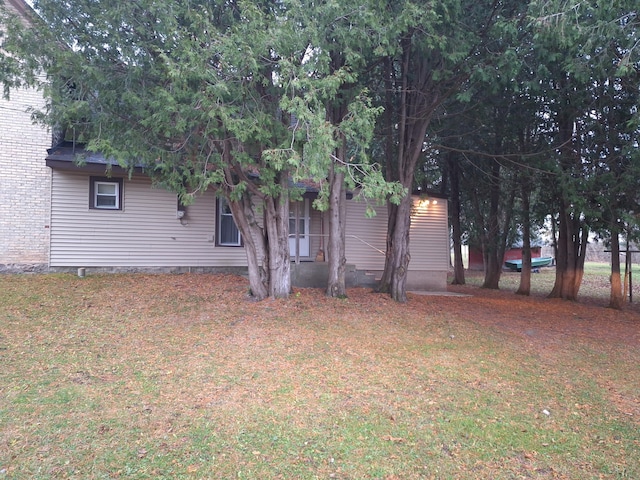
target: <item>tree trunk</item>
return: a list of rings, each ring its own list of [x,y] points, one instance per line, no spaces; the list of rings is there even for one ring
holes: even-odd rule
[[[451,209],[452,238],[454,254],[454,260],[453,264],[454,276],[452,282],[453,285],[465,285],[465,275],[462,254],[462,230],[460,216],[461,211],[460,192],[459,185],[460,181],[458,160],[452,158],[448,158],[449,173],[451,188],[451,197],[450,201]]]
[[[619,230],[614,219],[611,229],[611,267],[610,296],[609,307],[615,309],[622,309],[624,302],[624,298],[622,290],[622,286],[620,262]]]
[[[393,262],[392,257],[394,253],[394,244],[392,236],[396,229],[395,224],[398,218],[398,206],[390,203],[387,204],[388,211],[387,230],[386,241],[385,266],[376,290],[377,292],[390,294],[391,290],[391,281],[393,272],[392,268]]]
[[[511,188],[509,194],[509,198],[505,199],[505,207],[501,214],[500,202],[501,198],[501,180],[500,175],[501,165],[495,160],[492,165],[492,169],[491,173],[492,181],[490,191],[490,207],[489,216],[487,224],[488,226],[483,243],[485,250],[485,279],[481,288],[498,289],[500,280],[506,247],[506,241],[509,229],[511,228],[511,221],[515,196],[515,183]],[[500,221],[502,216],[502,226]]]
[[[494,289],[499,289],[499,283],[501,275],[502,263],[498,261],[496,251],[491,251],[486,255],[485,266],[485,277],[481,288]]]
[[[328,173],[329,193],[329,233],[327,253],[328,257],[328,279],[326,296],[342,298],[347,296],[345,276],[346,272],[346,254],[345,237],[346,225],[346,201],[345,172],[339,162],[346,162],[346,141],[343,133],[336,131],[337,145],[334,152],[335,159],[331,162]],[[338,103],[327,106],[327,120],[337,128],[344,119],[347,113],[346,99],[347,93],[343,92]],[[344,65],[344,60],[342,52],[331,52],[332,64],[332,71],[336,71]]]
[[[523,216],[522,221],[523,231],[522,268],[520,278],[520,284],[516,294],[530,296],[531,282],[531,236],[530,213],[530,189],[527,181],[523,181],[521,185],[522,201],[522,212]]]
[[[346,297],[346,291],[345,268],[346,264],[345,249],[345,242],[346,196],[344,186],[344,173],[335,168],[335,162],[331,168],[329,176],[330,190],[328,256],[328,281],[326,295],[332,297]]]
[[[287,173],[282,173],[280,183],[280,195],[276,197],[266,197],[264,201],[264,209],[265,227],[267,234],[267,242],[269,266],[269,280],[268,289],[270,298],[287,298],[291,290],[289,239],[289,198],[287,186],[288,177]]]
[[[576,301],[584,272],[584,263],[587,244],[588,228],[576,214],[572,215],[565,206],[562,200],[559,214],[558,239],[558,245],[555,284],[548,298],[559,298]]]
[[[565,187],[561,187],[558,197],[559,206],[558,219],[558,244],[555,283],[549,297],[576,301],[584,272],[584,263],[589,229],[581,218],[581,211],[574,211],[571,200],[566,196]],[[579,136],[575,135],[575,118],[577,114],[572,107],[570,95],[566,94],[558,114],[558,136],[561,143],[559,162],[562,173],[567,179],[571,179],[574,171],[579,170],[581,159],[579,140]],[[568,78],[562,78],[560,87],[563,91],[568,82]]]
[[[267,245],[264,238],[264,232],[255,220],[253,214],[252,199],[247,192],[240,200],[232,200],[228,195],[226,198],[232,213],[235,222],[242,236],[247,260],[249,283],[251,295],[257,300],[262,300],[268,297],[270,280],[267,253]]]
[[[406,282],[410,260],[409,245],[409,237],[411,217],[412,199],[410,195],[406,195],[402,200],[397,211],[397,217],[395,227],[393,234],[393,242],[394,246],[391,283],[390,288],[390,294],[393,300],[403,303],[407,301],[406,290]]]
[[[410,260],[409,247],[409,229],[411,220],[412,202],[411,195],[415,170],[423,151],[426,132],[431,120],[431,115],[438,103],[438,98],[423,88],[432,74],[427,61],[420,61],[415,55],[412,62],[412,45],[411,36],[409,35],[401,40],[401,77],[400,99],[397,109],[399,119],[397,127],[392,126],[391,130],[397,137],[397,151],[391,148],[386,149],[387,154],[393,154],[394,160],[387,158],[387,165],[392,166],[387,173],[387,180],[399,182],[408,192],[397,206],[388,202],[389,220],[388,219],[387,247],[384,270],[377,291],[389,293],[393,299],[399,302],[406,302],[406,279]]]
[[[554,286],[548,296],[550,298],[561,298],[562,288],[563,274],[566,268],[567,260],[566,238],[567,232],[564,226],[564,215],[561,213],[558,214],[557,222],[552,220],[554,225],[554,229],[557,234],[554,241],[556,257],[555,258],[556,268]]]
[[[406,134],[406,148],[401,149],[398,154],[399,164],[404,166],[401,170],[400,182],[408,191],[407,195],[402,198],[400,205],[394,205],[388,202],[388,210],[389,214],[387,238],[387,249],[383,274],[377,290],[381,292],[389,293],[394,300],[401,302],[406,302],[406,277],[408,270],[410,258],[409,249],[409,234],[413,204],[411,194],[413,183],[413,174],[422,151],[422,147],[429,121],[425,119],[412,124],[411,132]]]
[[[340,163],[347,163],[346,154],[346,142],[344,134],[339,130],[340,125],[344,120],[348,112],[348,99],[352,94],[349,85],[343,84],[333,102],[326,106],[326,119],[334,126],[337,145],[333,153],[335,157],[330,164],[328,175],[329,191],[329,235],[327,248],[328,264],[328,279],[326,295],[332,297],[346,297],[346,248],[345,244],[346,216],[346,200],[345,173]],[[330,68],[333,74],[345,66],[344,52],[332,49],[329,53],[331,59]]]
[[[258,223],[255,213],[254,198],[249,190],[245,191],[238,200],[232,194],[232,187],[224,192],[236,225],[241,234],[246,254],[250,288],[252,296],[259,301],[268,297],[277,298],[285,298],[290,294],[291,286],[288,236],[289,232],[289,213],[288,172],[282,172],[280,178],[280,193],[279,197],[262,196],[263,220],[263,227]],[[230,169],[225,172],[228,185],[233,185],[233,175]]]
[[[623,286],[623,294],[625,301],[630,297],[630,284],[631,278],[630,278],[632,258],[632,254],[630,251],[630,236],[627,231],[626,240],[626,252],[624,277]]]

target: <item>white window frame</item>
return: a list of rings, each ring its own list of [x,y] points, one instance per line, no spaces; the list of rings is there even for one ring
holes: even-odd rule
[[[228,212],[225,211],[228,206],[228,202],[223,198],[217,198],[216,239],[216,245],[227,247],[239,247],[243,246],[241,234],[230,211]],[[230,217],[232,224],[236,232],[236,241],[232,242],[222,242],[223,220],[227,220],[226,225],[229,225],[228,221]]]
[[[119,178],[115,179],[103,177],[91,177],[91,189],[90,208],[98,210],[122,210],[122,196],[123,180]],[[114,194],[104,194],[99,193],[99,187],[102,185],[114,186]],[[115,198],[115,205],[100,205],[100,198]]]

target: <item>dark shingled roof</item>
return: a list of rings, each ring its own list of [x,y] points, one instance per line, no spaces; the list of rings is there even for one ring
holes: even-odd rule
[[[82,145],[73,144],[72,142],[63,142],[49,149],[46,158],[46,165],[52,168],[67,170],[75,170],[79,169],[92,172],[103,172],[109,170],[112,172],[121,173],[126,172],[126,169],[122,168],[115,159],[106,157],[100,153],[91,152],[84,149]],[[135,167],[134,171],[142,172],[142,167]]]
[[[90,152],[84,149],[82,145],[73,144],[72,142],[61,142],[63,143],[49,149],[46,158],[46,165],[52,168],[63,170],[80,170],[95,173],[103,173],[108,170],[112,173],[122,174],[128,171],[121,167],[115,159],[106,157],[100,153]],[[320,187],[319,183],[311,180],[302,180],[295,182],[291,182],[291,186],[304,189],[307,194],[316,194],[320,191]],[[135,167],[134,172],[143,173],[143,167]],[[347,194],[347,198],[352,198],[353,194],[350,190]]]

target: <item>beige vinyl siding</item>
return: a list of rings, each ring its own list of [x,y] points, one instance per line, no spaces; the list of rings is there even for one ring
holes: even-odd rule
[[[89,209],[89,189],[90,179],[88,174],[54,170],[52,182],[52,217],[50,266],[55,267],[206,267],[210,266],[223,267],[246,266],[246,256],[243,247],[215,247],[215,195],[209,192],[197,198],[194,204],[187,207],[187,214],[181,223],[176,217],[177,203],[176,194],[160,189],[152,188],[150,180],[145,177],[123,178],[123,210],[107,210]]]
[[[447,203],[445,199],[440,199],[434,204],[432,200],[429,205],[421,209],[415,208],[412,218],[410,234],[410,247],[411,259],[409,269],[416,271],[447,271],[449,264],[449,240]],[[386,238],[388,214],[386,206],[379,206],[375,208],[377,216],[370,218],[365,217],[366,203],[355,200],[347,201],[346,257],[348,263],[356,265],[358,269],[369,270],[382,270],[384,266],[384,253],[386,249]],[[414,197],[414,204],[417,208],[418,197]]]
[[[152,187],[149,179],[145,177],[123,178],[122,210],[89,209],[90,174],[83,172],[52,170],[51,252],[50,265],[55,268],[84,267],[124,268],[167,267],[246,267],[246,256],[244,248],[215,246],[216,199],[212,191],[197,197],[195,203],[186,207],[186,215],[182,221],[176,218],[177,200],[174,193]],[[412,285],[420,287],[429,284],[442,289],[448,268],[448,242],[447,205],[445,199],[414,215],[411,230],[411,262],[409,267]],[[360,270],[381,271],[384,266],[384,251],[386,247],[387,211],[386,206],[379,206],[375,218],[366,218],[366,203],[350,199],[347,203],[346,255],[348,263]],[[310,257],[314,260],[320,246],[321,214],[312,210],[310,230],[314,235],[311,240]],[[328,232],[325,215],[325,233]]]
[[[365,202],[354,199],[347,201],[346,236],[346,255],[347,263],[354,264],[361,270],[382,270],[384,266],[386,246],[387,221],[388,215],[386,206],[379,206],[375,208],[377,215],[368,219],[365,214],[367,206]]]
[[[419,206],[419,200],[414,197],[414,212],[412,216],[410,234],[410,250],[411,258],[409,270],[442,270],[447,271],[449,267],[449,237],[447,203],[445,199],[436,199],[435,205],[431,199],[428,205]]]
[[[327,237],[322,238],[322,232],[326,233],[326,230],[322,224],[324,217],[322,213],[310,207],[310,226],[309,230],[311,235],[310,240],[310,258],[314,261],[321,248],[324,251],[326,259],[326,251]]]

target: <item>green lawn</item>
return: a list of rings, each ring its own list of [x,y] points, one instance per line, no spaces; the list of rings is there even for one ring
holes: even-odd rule
[[[289,300],[254,302],[247,298],[247,282],[240,277],[199,275],[125,275],[77,277],[70,275],[0,276],[0,479],[214,478],[219,479],[393,479],[640,478],[640,383],[637,314],[581,305],[503,296],[443,297],[411,297],[405,306],[363,289],[351,290],[347,299],[328,299],[318,290],[296,290]],[[593,334],[596,327],[607,333],[607,325],[622,331],[619,336]],[[582,329],[579,335],[558,328],[574,323]],[[540,312],[527,323],[532,308]]]

